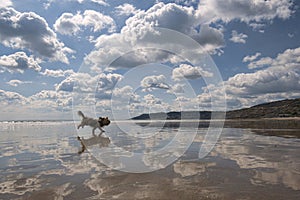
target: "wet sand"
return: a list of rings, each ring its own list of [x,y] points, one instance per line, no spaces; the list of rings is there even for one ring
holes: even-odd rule
[[[192,144],[184,154],[175,162],[163,169],[147,173],[128,173],[114,170],[102,164],[87,151],[79,154],[81,147],[80,143],[77,139],[77,133],[73,124],[69,123],[13,124],[0,124],[0,170],[1,174],[0,181],[0,199],[86,199],[226,199],[300,199],[300,161],[299,156],[300,140],[297,136],[300,130],[289,126],[278,128],[259,128],[255,127],[241,128],[224,128],[220,138],[211,152],[204,159],[198,159],[199,148],[205,136],[206,128],[200,128],[198,133]],[[113,137],[113,125],[107,128],[103,137],[110,138],[110,142],[121,145],[128,149],[134,149],[136,144],[132,141],[126,141],[121,137]],[[178,131],[175,126],[161,128],[162,135],[171,135]],[[156,137],[148,142],[152,145],[156,145],[163,137]],[[91,136],[90,129],[86,128],[83,136],[87,139]],[[105,144],[98,148],[107,148]],[[185,128],[186,134],[189,134],[188,129]]]

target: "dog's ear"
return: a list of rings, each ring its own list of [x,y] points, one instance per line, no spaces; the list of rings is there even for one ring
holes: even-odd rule
[[[99,120],[103,120],[105,118],[99,117]]]

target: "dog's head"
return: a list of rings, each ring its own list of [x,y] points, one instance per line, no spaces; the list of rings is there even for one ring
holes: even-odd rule
[[[110,123],[110,119],[109,121],[108,117],[99,117],[98,123],[99,122],[101,127],[104,126],[108,126]]]

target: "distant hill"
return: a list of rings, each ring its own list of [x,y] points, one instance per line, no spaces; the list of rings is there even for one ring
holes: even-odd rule
[[[300,98],[295,99],[284,100],[266,103],[261,104],[253,106],[252,107],[229,111],[226,114],[226,119],[239,119],[262,118],[267,118],[290,117],[300,117]],[[183,111],[181,112],[156,113],[144,114],[140,115],[131,119],[135,120],[161,119],[175,120],[184,119],[211,119],[212,111]],[[224,116],[224,112],[219,111],[217,112],[213,112],[215,116],[214,118],[221,118]]]
[[[228,111],[226,115],[226,118],[232,119],[237,118],[267,118],[288,117],[300,117],[300,98],[296,99],[294,99],[277,101],[273,102],[265,103],[250,107],[250,108],[239,109],[239,110]]]

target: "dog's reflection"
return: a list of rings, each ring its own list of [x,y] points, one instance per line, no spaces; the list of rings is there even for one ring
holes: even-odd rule
[[[78,136],[77,139],[81,144],[81,150],[77,153],[80,154],[87,150],[88,147],[91,146],[97,145],[100,147],[98,148],[108,147],[108,146],[110,143],[110,139],[108,137],[104,137],[100,135],[93,135],[93,137],[86,139],[83,138]]]

